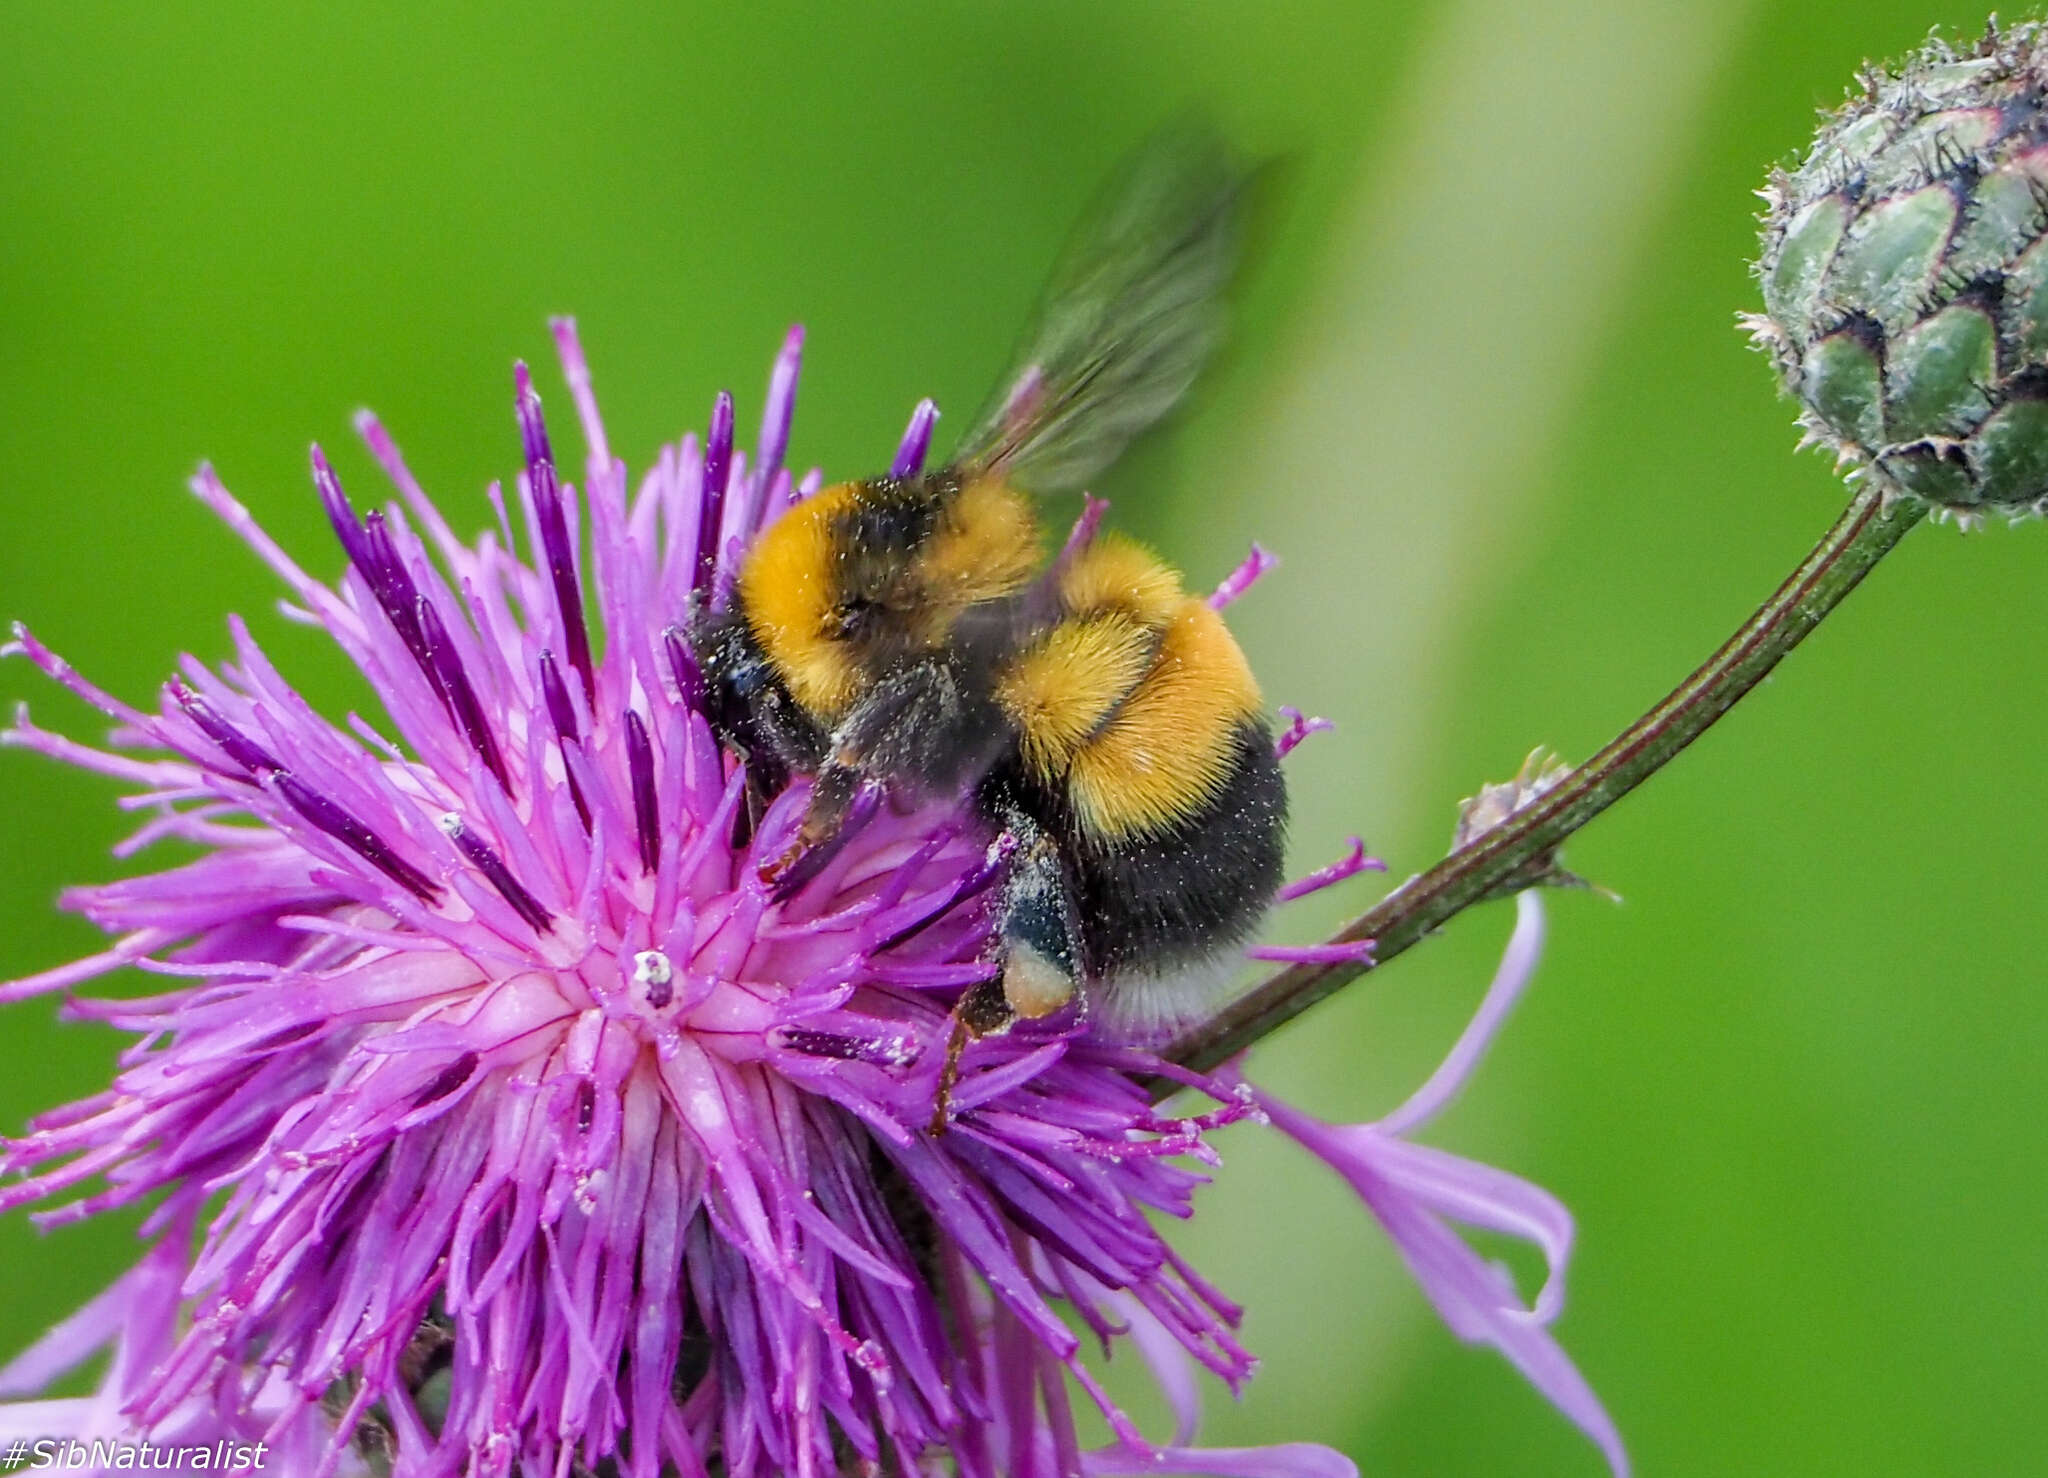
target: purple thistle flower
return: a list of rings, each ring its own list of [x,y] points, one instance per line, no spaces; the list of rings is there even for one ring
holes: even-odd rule
[[[944,1135],[928,1131],[954,997],[989,974],[990,916],[1006,855],[964,812],[859,801],[836,843],[772,883],[761,865],[786,853],[806,810],[801,780],[749,814],[744,765],[714,738],[679,623],[695,599],[719,601],[749,538],[819,483],[783,469],[802,340],[793,330],[775,364],[754,466],[735,448],[730,398],[720,396],[706,441],[665,448],[636,491],[610,451],[571,323],[554,326],[590,456],[583,491],[563,481],[528,373],[516,372],[525,561],[496,486],[497,530],[461,543],[374,417],[357,424],[401,501],[360,516],[317,447],[312,478],[350,563],[336,587],[307,575],[203,467],[192,487],[289,585],[288,615],[326,629],[368,678],[394,730],[325,721],[285,682],[238,620],[230,664],[185,662],[149,712],[100,692],[22,629],[10,648],[117,722],[109,749],[91,749],[18,719],[5,741],[127,782],[150,817],[123,852],[169,837],[200,848],[197,861],[64,896],[114,938],[100,954],[0,987],[0,1002],[62,990],[131,964],[169,983],[142,1000],[71,999],[66,1011],[134,1034],[113,1087],[0,1144],[0,1209],[53,1200],[45,1226],[144,1203],[146,1254],[117,1284],[0,1372],[0,1396],[29,1397],[104,1347],[114,1356],[96,1397],[0,1406],[0,1434],[266,1441],[290,1474],[833,1474],[837,1472],[1351,1474],[1326,1448],[1195,1449],[1194,1366],[1238,1389],[1251,1373],[1234,1306],[1180,1259],[1146,1213],[1188,1216],[1213,1127],[1267,1114],[1351,1179],[1457,1333],[1494,1341],[1623,1467],[1607,1418],[1548,1336],[1570,1222],[1534,1187],[1398,1138],[1429,1106],[1374,1126],[1331,1130],[1235,1080],[1194,1075],[1057,1018],[972,1045]],[[1068,1319],[1108,1347],[1125,1334],[1159,1375],[1179,1418],[1170,1443],[1153,1444],[1109,1401]],[[1445,1228],[1444,1216],[1531,1236],[1549,1256],[1554,1279],[1529,1310]],[[1144,1085],[1161,1074],[1209,1097],[1206,1113],[1161,1114]],[[1079,1450],[1069,1387],[1100,1409],[1112,1445]],[[894,465],[921,465],[935,413],[916,412]],[[1525,928],[1494,995],[1512,997],[1535,959]],[[1368,864],[1359,846],[1289,896],[1348,877]],[[1426,1093],[1446,1097],[1479,1053],[1468,1042]]]

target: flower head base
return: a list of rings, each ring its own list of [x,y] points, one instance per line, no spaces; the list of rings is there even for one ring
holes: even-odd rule
[[[1961,55],[1937,39],[1898,69],[1866,72],[1862,91],[1828,119],[1801,165],[1770,180],[1759,267],[1766,313],[1746,320],[1800,403],[1808,444],[1822,444],[1893,494],[1919,498],[1966,519],[1989,509],[2039,512],[2048,495],[2048,264],[2048,35],[2038,23],[1988,33],[1975,50]]]
[[[118,722],[111,750],[89,749],[19,719],[7,741],[132,783],[152,816],[131,846],[170,836],[203,849],[196,862],[66,896],[116,940],[103,954],[2,987],[11,1001],[135,964],[171,983],[144,1000],[73,1000],[69,1011],[137,1034],[111,1091],[47,1116],[0,1150],[0,1210],[77,1192],[46,1224],[148,1200],[150,1251],[123,1281],[0,1374],[0,1394],[26,1395],[109,1342],[117,1357],[97,1400],[14,1408],[7,1425],[93,1423],[97,1434],[206,1432],[280,1444],[303,1472],[725,1474],[1190,1472],[1348,1474],[1345,1459],[1306,1445],[1230,1453],[1154,1446],[1109,1402],[1060,1309],[1107,1345],[1126,1332],[1169,1371],[1193,1360],[1236,1389],[1253,1367],[1233,1333],[1239,1310],[1180,1261],[1147,1214],[1188,1215],[1208,1129],[1262,1113],[1248,1086],[1190,1075],[1060,1018],[973,1045],[943,1134],[928,1130],[954,998],[993,972],[988,934],[1005,845],[955,807],[905,811],[869,795],[833,843],[770,883],[806,809],[804,782],[762,797],[704,719],[700,677],[676,625],[697,602],[720,602],[751,535],[818,484],[783,469],[801,339],[794,331],[775,365],[756,458],[734,449],[731,400],[719,398],[705,439],[667,449],[636,491],[610,453],[572,325],[555,328],[590,454],[583,494],[561,479],[533,385],[518,371],[516,409],[526,460],[515,495],[532,563],[516,557],[509,503],[493,488],[498,530],[460,542],[374,418],[358,425],[403,502],[360,516],[317,447],[312,477],[350,563],[336,588],[301,570],[204,468],[193,487],[288,582],[291,615],[329,631],[375,688],[396,734],[318,717],[235,622],[235,661],[215,671],[189,658],[149,712],[94,689],[23,630],[14,649]],[[1164,1072],[1210,1096],[1206,1113],[1162,1117],[1143,1085]],[[1079,1452],[1067,1384],[1098,1405],[1115,1439],[1103,1453]],[[928,403],[912,417],[896,466],[921,463],[933,420]],[[1357,872],[1361,851],[1305,886]]]

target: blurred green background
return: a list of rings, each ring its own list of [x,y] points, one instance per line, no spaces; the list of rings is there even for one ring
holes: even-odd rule
[[[1796,559],[1843,499],[1822,461],[1792,455],[1791,413],[1736,333],[1763,169],[1799,146],[1859,63],[1983,15],[1915,0],[1640,5],[1619,0],[698,7],[612,3],[521,15],[493,5],[201,8],[9,1],[0,12],[0,610],[21,618],[117,694],[144,698],[182,649],[217,658],[237,609],[330,712],[361,700],[339,658],[271,613],[275,584],[181,489],[200,456],[316,571],[339,567],[303,473],[307,440],[342,448],[344,477],[372,486],[346,414],[375,405],[459,526],[483,521],[482,484],[515,467],[509,361],[552,361],[544,315],[579,314],[614,444],[638,468],[730,385],[750,417],[785,323],[811,329],[792,461],[850,475],[880,466],[920,394],[964,419],[994,374],[1070,220],[1112,162],[1167,114],[1205,105],[1248,152],[1289,158],[1231,352],[1182,423],[1107,479],[1118,514],[1206,584],[1257,535],[1288,563],[1232,614],[1270,693],[1341,721],[1294,762],[1298,866],[1319,864],[1357,830],[1403,875],[1437,855],[1458,799],[1544,741],[1581,759],[1707,652]],[[1562,1340],[1607,1401],[1645,1475],[2048,1472],[2048,992],[2040,939],[2048,796],[2048,529],[1919,532],[1826,629],[1703,745],[1573,845],[1570,862],[1627,898],[1560,897],[1539,983],[1469,1094],[1429,1137],[1532,1177],[1572,1205],[1582,1233]],[[1598,1456],[1500,1361],[1445,1334],[1349,1194],[1273,1136],[1240,1129],[1184,1247],[1239,1298],[1266,1366],[1241,1406],[1214,1400],[1209,1440],[1332,1442],[1374,1474],[1595,1474]],[[1331,1003],[1257,1054],[1261,1078],[1328,1117],[1381,1112],[1432,1067],[1480,993],[1509,921],[1494,905]],[[91,931],[50,911],[59,884],[115,876],[113,786],[13,752],[0,756],[0,979],[92,948]],[[12,1351],[99,1286],[129,1255],[125,1222],[38,1235],[18,1216],[0,1223],[0,1350]],[[105,1083],[116,1041],[38,1002],[0,1014],[0,1131]],[[0,669],[0,697],[82,736],[96,721],[17,662]],[[1302,940],[1373,896],[1366,888],[1300,906],[1280,927]]]

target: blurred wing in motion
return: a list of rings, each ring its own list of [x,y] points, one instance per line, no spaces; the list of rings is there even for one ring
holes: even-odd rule
[[[1115,460],[1128,443],[1165,416],[1187,391],[1223,335],[1223,294],[1236,264],[1245,173],[1233,167],[1220,137],[1206,124],[1183,122],[1157,135],[1122,165],[1076,230],[1050,281],[1014,366],[955,454],[956,464],[975,471],[998,472],[1036,493],[1076,489]]]

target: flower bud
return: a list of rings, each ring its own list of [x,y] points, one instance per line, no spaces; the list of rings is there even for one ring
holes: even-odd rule
[[[1865,72],[1860,92],[1829,117],[1798,168],[1773,173],[1758,268],[1767,313],[1746,320],[1799,402],[1808,443],[1825,444],[1892,495],[1912,496],[1964,515],[1992,508],[2015,514],[2048,508],[2048,35],[2039,23],[1992,31],[1967,55],[1935,39],[1902,66]]]

